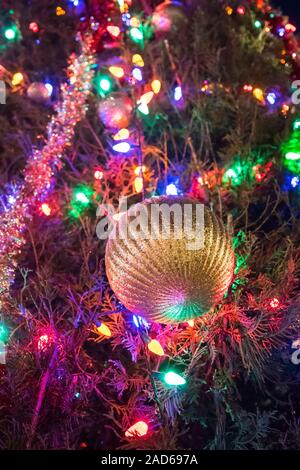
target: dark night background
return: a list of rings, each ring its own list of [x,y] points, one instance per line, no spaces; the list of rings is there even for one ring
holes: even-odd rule
[[[288,15],[290,18],[291,22],[297,25],[299,30],[300,26],[300,0],[272,0],[272,4],[276,7],[277,6],[281,8],[284,14]]]

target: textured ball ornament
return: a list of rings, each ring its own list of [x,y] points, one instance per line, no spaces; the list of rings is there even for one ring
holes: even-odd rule
[[[187,18],[186,13],[184,7],[181,2],[177,1],[169,1],[169,0],[162,3],[155,8],[151,21],[151,23],[157,36],[166,36],[169,34],[177,33],[180,29],[182,32],[182,28],[185,23],[187,23]]]
[[[104,125],[108,128],[118,130],[116,129],[127,128],[130,124],[133,117],[133,103],[130,97],[124,93],[120,92],[115,92],[110,95],[104,99],[99,103],[99,116]]]
[[[33,101],[40,104],[46,104],[48,103],[50,98],[49,91],[44,83],[36,82],[32,82],[29,86],[27,90],[27,96]]]
[[[106,249],[106,271],[111,287],[124,306],[133,313],[144,317],[148,320],[165,324],[183,322],[202,316],[221,300],[231,281],[235,263],[235,259],[230,238],[222,223],[208,208],[204,207],[202,222],[203,231],[198,231],[196,206],[200,206],[197,201],[183,197],[164,197],[149,199],[132,207],[120,217],[109,237]],[[186,205],[192,206],[191,226],[196,238],[192,239],[184,224],[181,237],[178,236],[178,221],[171,211],[169,236],[165,236],[164,219],[153,217],[153,205],[161,208],[164,203],[169,210],[175,204],[181,208],[182,214],[186,214]],[[148,221],[139,232],[132,222],[138,218],[133,214],[132,209],[139,212],[140,208]],[[193,242],[203,240],[201,247]],[[145,226],[150,234],[145,238]]]

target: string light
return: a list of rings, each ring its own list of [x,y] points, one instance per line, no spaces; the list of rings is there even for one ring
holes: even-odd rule
[[[161,345],[158,340],[154,339],[148,343],[148,347],[149,351],[159,356],[164,356],[164,351]]]
[[[274,310],[276,310],[282,307],[280,300],[276,297],[272,297],[274,298],[270,299],[269,304],[270,308]]]
[[[109,25],[108,27],[107,25],[107,30],[112,37],[116,38],[120,35],[120,31],[121,32],[119,27],[117,26]]]
[[[183,377],[176,373],[172,371],[170,371],[164,374],[164,380],[167,385],[176,386],[178,386],[186,384],[186,380]]]
[[[253,95],[258,101],[263,102],[264,100],[264,95],[263,90],[259,88],[255,88],[253,91]]]
[[[140,101],[139,102],[144,105],[148,105],[151,101],[154,95],[153,91],[150,91],[145,93],[140,97]]]
[[[148,431],[148,426],[146,422],[144,421],[138,421],[133,425],[125,432],[125,436],[128,437],[141,437],[146,435]]]
[[[143,80],[142,71],[137,67],[135,67],[132,71],[132,75],[137,81],[141,81]]]
[[[183,95],[182,94],[182,90],[181,86],[177,86],[174,91],[174,99],[175,101],[179,101],[181,100]]]
[[[156,79],[154,79],[151,83],[151,87],[154,94],[158,94],[160,92],[161,88],[161,84],[160,80]]]
[[[103,323],[101,323],[101,325],[96,327],[96,329],[98,333],[103,335],[107,337],[111,337],[112,334],[111,331],[107,325]]]
[[[104,174],[102,170],[96,169],[94,172],[94,178],[97,180],[101,180],[103,178]]]
[[[142,31],[138,28],[136,27],[134,27],[130,29],[130,36],[133,41],[137,43],[143,41],[143,35]]]
[[[21,72],[17,72],[13,75],[12,80],[12,84],[13,86],[17,86],[21,84],[24,79],[24,77],[22,73]]]
[[[0,324],[0,341],[2,342],[6,342],[8,335],[8,330],[4,324]]]
[[[113,150],[120,153],[128,153],[131,148],[130,144],[127,142],[123,142],[113,145]]]
[[[35,22],[31,22],[29,25],[29,29],[34,33],[38,33],[39,31],[39,27],[37,23]]]
[[[48,203],[42,203],[40,207],[42,213],[46,216],[50,216],[51,214],[51,208]]]
[[[56,6],[56,15],[59,16],[63,16],[67,13],[66,12],[62,7],[58,6],[57,8]]]
[[[139,67],[143,67],[144,65],[144,61],[141,55],[139,54],[134,54],[132,58],[132,63],[137,66]]]
[[[237,13],[241,15],[245,15],[245,13],[246,11],[244,6],[239,6],[237,9]]]
[[[149,114],[149,109],[147,105],[148,104],[142,103],[138,106],[137,110],[138,108],[138,112],[139,110],[142,114],[147,115]]]
[[[96,77],[95,80],[96,87],[98,92],[105,94],[109,93],[112,88],[112,82],[110,78],[106,76],[101,75]]]
[[[125,73],[123,68],[119,66],[111,66],[109,67],[109,71],[114,77],[118,78],[120,78],[124,77],[124,75]]]
[[[178,195],[178,189],[174,183],[171,183],[166,186],[166,194],[171,196],[175,196]]]
[[[6,29],[5,28],[4,34],[5,38],[10,41],[13,41],[16,37],[16,32],[15,28],[11,27],[10,27]]]
[[[130,134],[128,129],[124,128],[118,131],[118,133],[113,136],[113,139],[117,141],[120,140],[124,140],[128,138]]]
[[[141,177],[136,177],[134,180],[134,188],[137,193],[138,193],[142,192],[143,188],[143,178]]]

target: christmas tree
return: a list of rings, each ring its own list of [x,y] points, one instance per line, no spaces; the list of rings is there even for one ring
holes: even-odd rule
[[[0,263],[0,449],[147,449],[300,449],[300,411],[296,388],[299,379],[298,360],[300,253],[299,249],[300,129],[298,82],[300,75],[300,45],[294,24],[267,0],[187,0],[183,1],[139,0],[3,0],[0,9],[0,152],[1,156]],[[153,234],[147,239],[124,239],[115,231],[128,225],[127,214],[137,207],[148,210],[159,202],[203,208],[205,245],[188,250],[173,227],[172,239]]]

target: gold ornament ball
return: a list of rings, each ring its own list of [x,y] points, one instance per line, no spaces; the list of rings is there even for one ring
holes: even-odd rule
[[[180,29],[182,32],[182,28],[187,22],[187,18],[186,14],[185,9],[181,2],[177,1],[169,1],[169,0],[162,3],[155,8],[151,21],[151,23],[157,36],[165,36],[171,33],[177,33]]]
[[[29,85],[29,86],[27,90],[27,96],[33,101],[40,104],[46,104],[48,103],[50,98],[49,91],[44,83],[38,82],[34,82]]]
[[[132,207],[120,217],[109,236],[106,248],[106,273],[112,289],[118,298],[128,310],[149,320],[165,324],[183,322],[202,316],[222,299],[232,279],[235,261],[231,240],[222,223],[208,208],[204,206],[203,230],[199,229],[196,207],[200,203],[191,198],[163,196],[164,197],[149,199]],[[182,236],[178,236],[178,218],[171,213],[175,203],[180,209],[182,214],[187,214],[186,205],[192,208],[191,224],[192,231],[188,231],[184,222]],[[162,218],[153,217],[153,206],[161,208],[163,204],[170,212],[170,231]],[[137,224],[139,212],[145,215],[141,226]],[[202,233],[203,246],[194,243],[198,239]]]
[[[122,92],[116,92],[111,94],[100,102],[98,110],[100,119],[107,128],[112,129],[116,129],[127,128],[131,123],[133,115],[133,103],[131,98],[126,94]]]

